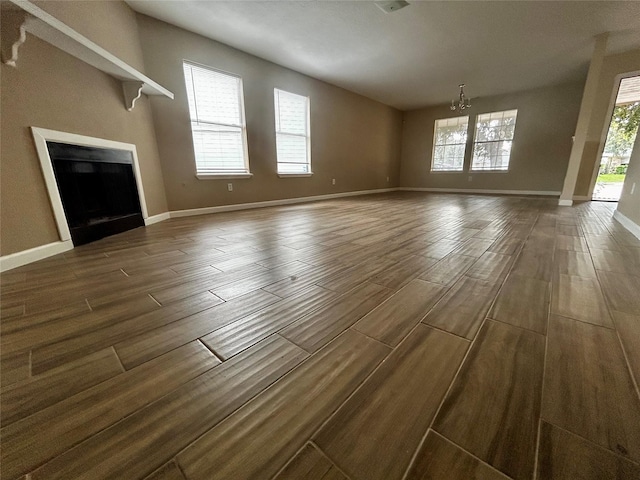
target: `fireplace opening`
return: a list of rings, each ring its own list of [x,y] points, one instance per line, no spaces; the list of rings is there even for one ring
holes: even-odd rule
[[[83,146],[47,141],[48,150],[73,243],[77,246],[144,225],[140,202],[133,169],[133,157],[131,151]]]

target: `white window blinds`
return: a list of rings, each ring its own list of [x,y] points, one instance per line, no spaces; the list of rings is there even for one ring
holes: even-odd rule
[[[463,169],[467,137],[467,133],[469,117],[467,116],[458,117],[436,120],[435,124],[434,139],[434,144],[431,169],[433,171],[462,171]]]
[[[477,115],[477,119],[471,170],[508,170],[517,116],[517,110],[508,110],[510,111],[495,112]]]
[[[197,174],[229,174],[248,173],[249,169],[248,162],[241,78],[185,62],[184,68],[196,162]]]
[[[275,115],[277,158],[277,169],[279,174],[304,174],[311,173],[310,156],[309,111],[309,98],[274,88]]]

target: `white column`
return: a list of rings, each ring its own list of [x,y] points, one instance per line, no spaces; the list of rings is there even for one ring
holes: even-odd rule
[[[573,196],[587,138],[588,130],[596,97],[598,84],[607,47],[608,32],[595,36],[596,41],[594,50],[591,60],[583,95],[572,148],[562,191],[559,202],[560,206],[571,206],[573,203]]]

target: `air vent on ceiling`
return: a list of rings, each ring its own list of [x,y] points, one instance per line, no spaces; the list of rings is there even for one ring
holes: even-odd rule
[[[381,1],[375,2],[376,6],[386,13],[391,13],[401,9],[409,5],[408,1],[400,0],[394,1]]]

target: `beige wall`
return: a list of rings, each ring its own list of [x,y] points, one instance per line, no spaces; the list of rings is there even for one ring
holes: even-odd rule
[[[5,255],[57,241],[59,238],[29,127],[34,126],[136,144],[149,214],[154,215],[168,210],[148,98],[142,96],[131,113],[125,110],[120,82],[29,34],[26,43],[21,47],[16,69],[2,64],[1,71],[1,102],[2,118],[0,163],[1,175],[0,192],[1,254]],[[122,2],[41,2],[39,5],[108,50],[140,69],[143,65],[134,12]],[[13,42],[10,15],[3,15],[2,42]]]
[[[76,1],[29,0],[36,5],[105,49],[138,70],[144,72],[144,66],[139,38],[135,13],[123,2],[117,1],[88,0]]]
[[[604,131],[610,122],[610,108],[617,75],[640,71],[640,49],[630,51],[613,55],[608,55],[604,60],[590,122],[587,137],[574,192],[574,195],[580,197],[588,195],[595,169],[600,159],[598,155],[603,139]]]
[[[433,144],[434,123],[436,119],[460,116],[459,112],[454,112],[446,105],[404,112],[404,120],[400,185],[410,187],[461,189],[548,191],[561,192],[579,110],[583,83],[556,86],[499,96],[474,99],[469,115],[469,131],[464,172],[430,173]],[[476,115],[483,113],[518,108],[518,113],[509,171],[505,173],[469,172]]]
[[[138,22],[147,74],[175,93],[175,101],[155,97],[151,100],[168,201],[170,210],[177,210],[390,187],[398,184],[402,114],[397,110],[345,90],[314,79],[149,17],[139,15]],[[217,180],[197,180],[196,175],[187,101],[182,66],[183,58],[239,75],[243,80],[251,179]],[[274,87],[309,96],[311,104],[311,153],[313,178],[279,178],[276,173],[276,157],[273,94]],[[233,182],[234,192],[227,192],[228,182]],[[332,187],[331,178],[336,178],[336,185]]]
[[[0,166],[0,254],[5,255],[59,240],[29,127],[34,126],[137,144],[149,214],[153,215],[167,211],[399,186],[464,189],[561,191],[574,132],[583,84],[570,84],[494,97],[476,99],[471,113],[471,130],[478,113],[518,108],[519,113],[509,173],[473,173],[469,183],[469,172],[429,174],[434,120],[454,116],[446,105],[402,113],[390,107],[142,15],[136,15],[125,3],[105,1],[68,2],[36,1],[39,6],[173,91],[177,99],[142,96],[133,112],[125,111],[120,82],[30,35],[21,50],[17,68],[1,66],[1,98],[2,120]],[[184,58],[243,76],[250,161],[253,178],[246,180],[196,180],[188,112],[181,65]],[[310,97],[313,177],[280,179],[276,174],[273,98],[274,86]],[[587,192],[616,75],[640,69],[640,50],[607,56],[599,84],[598,104],[589,129],[589,139],[578,179],[576,196]],[[638,180],[640,165],[637,159],[630,169],[619,211],[639,222],[638,201],[629,194],[631,182]],[[2,15],[2,43],[12,42],[14,28],[9,15]],[[465,164],[467,171],[472,152],[469,147]],[[234,192],[227,192],[228,182],[234,183]]]
[[[640,227],[640,135],[637,134],[633,151],[630,160],[628,170],[626,175],[622,194],[618,205],[617,210]],[[635,184],[634,194],[631,194],[631,191]]]

